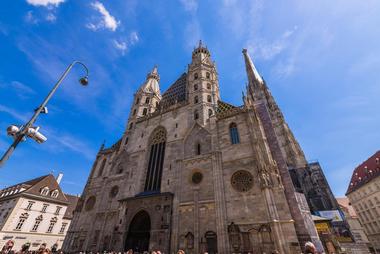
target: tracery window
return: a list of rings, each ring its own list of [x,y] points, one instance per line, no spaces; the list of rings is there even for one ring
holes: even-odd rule
[[[195,96],[194,98],[194,102],[195,104],[198,103],[198,96]]]
[[[240,141],[237,127],[236,123],[231,123],[229,127],[231,142],[232,144],[236,144],[240,143]]]
[[[166,139],[166,129],[160,127],[154,131],[151,136],[150,141],[150,151],[148,167],[145,184],[144,191],[160,191],[162,173],[165,153]]]

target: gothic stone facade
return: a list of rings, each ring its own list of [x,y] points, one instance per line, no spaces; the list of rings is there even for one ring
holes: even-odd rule
[[[159,76],[156,66],[147,76],[146,80],[135,94],[125,133],[118,142],[109,148],[101,148],[94,163],[63,247],[66,252],[114,250],[121,251],[131,248],[140,251],[158,249],[166,253],[173,253],[180,248],[189,253],[200,253],[205,250],[211,253],[269,253],[274,250],[284,253],[299,253],[305,241],[310,240],[317,241],[315,229],[311,220],[307,218],[310,214],[307,204],[302,208],[299,202],[303,195],[295,190],[288,169],[305,167],[306,163],[303,153],[288,127],[280,111],[263,80],[259,75],[247,53],[243,50],[248,78],[247,94],[243,98],[243,106],[236,107],[220,100],[217,69],[207,48],[200,44],[194,51],[187,72],[183,74],[161,95],[159,85]]]

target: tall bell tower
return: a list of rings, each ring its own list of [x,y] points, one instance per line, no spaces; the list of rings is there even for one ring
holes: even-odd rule
[[[193,119],[204,126],[208,118],[214,115],[217,107],[217,103],[220,98],[218,76],[215,63],[211,59],[210,51],[200,41],[198,47],[193,50],[192,57],[192,61],[188,68],[188,97],[192,110]]]

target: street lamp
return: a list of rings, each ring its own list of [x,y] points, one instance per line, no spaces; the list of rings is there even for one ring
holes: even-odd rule
[[[41,112],[47,114],[48,110],[46,106],[48,102],[55,92],[59,86],[68,74],[74,65],[77,64],[81,65],[86,71],[86,75],[79,79],[80,84],[84,86],[88,86],[88,78],[89,72],[87,67],[82,63],[78,61],[73,61],[66,69],[57,82],[53,88],[49,93],[40,106],[36,109],[34,114],[30,120],[24,125],[18,126],[14,125],[8,126],[7,131],[8,135],[13,137],[14,141],[2,157],[0,161],[0,167],[2,167],[11,155],[19,143],[26,140],[27,137],[31,138],[38,143],[44,143],[47,139],[44,135],[39,132],[40,127],[34,126],[33,125]]]

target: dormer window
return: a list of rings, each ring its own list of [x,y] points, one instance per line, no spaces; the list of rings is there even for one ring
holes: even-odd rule
[[[51,192],[51,197],[56,198],[58,197],[59,193],[59,191],[57,190],[55,190]]]
[[[198,78],[198,73],[195,73],[194,76],[194,80],[197,80]]]
[[[210,73],[208,72],[206,72],[206,78],[209,79],[210,79]]]
[[[40,192],[42,194],[40,195],[47,196],[49,193],[49,188],[47,187],[43,187],[45,188],[42,188]]]

